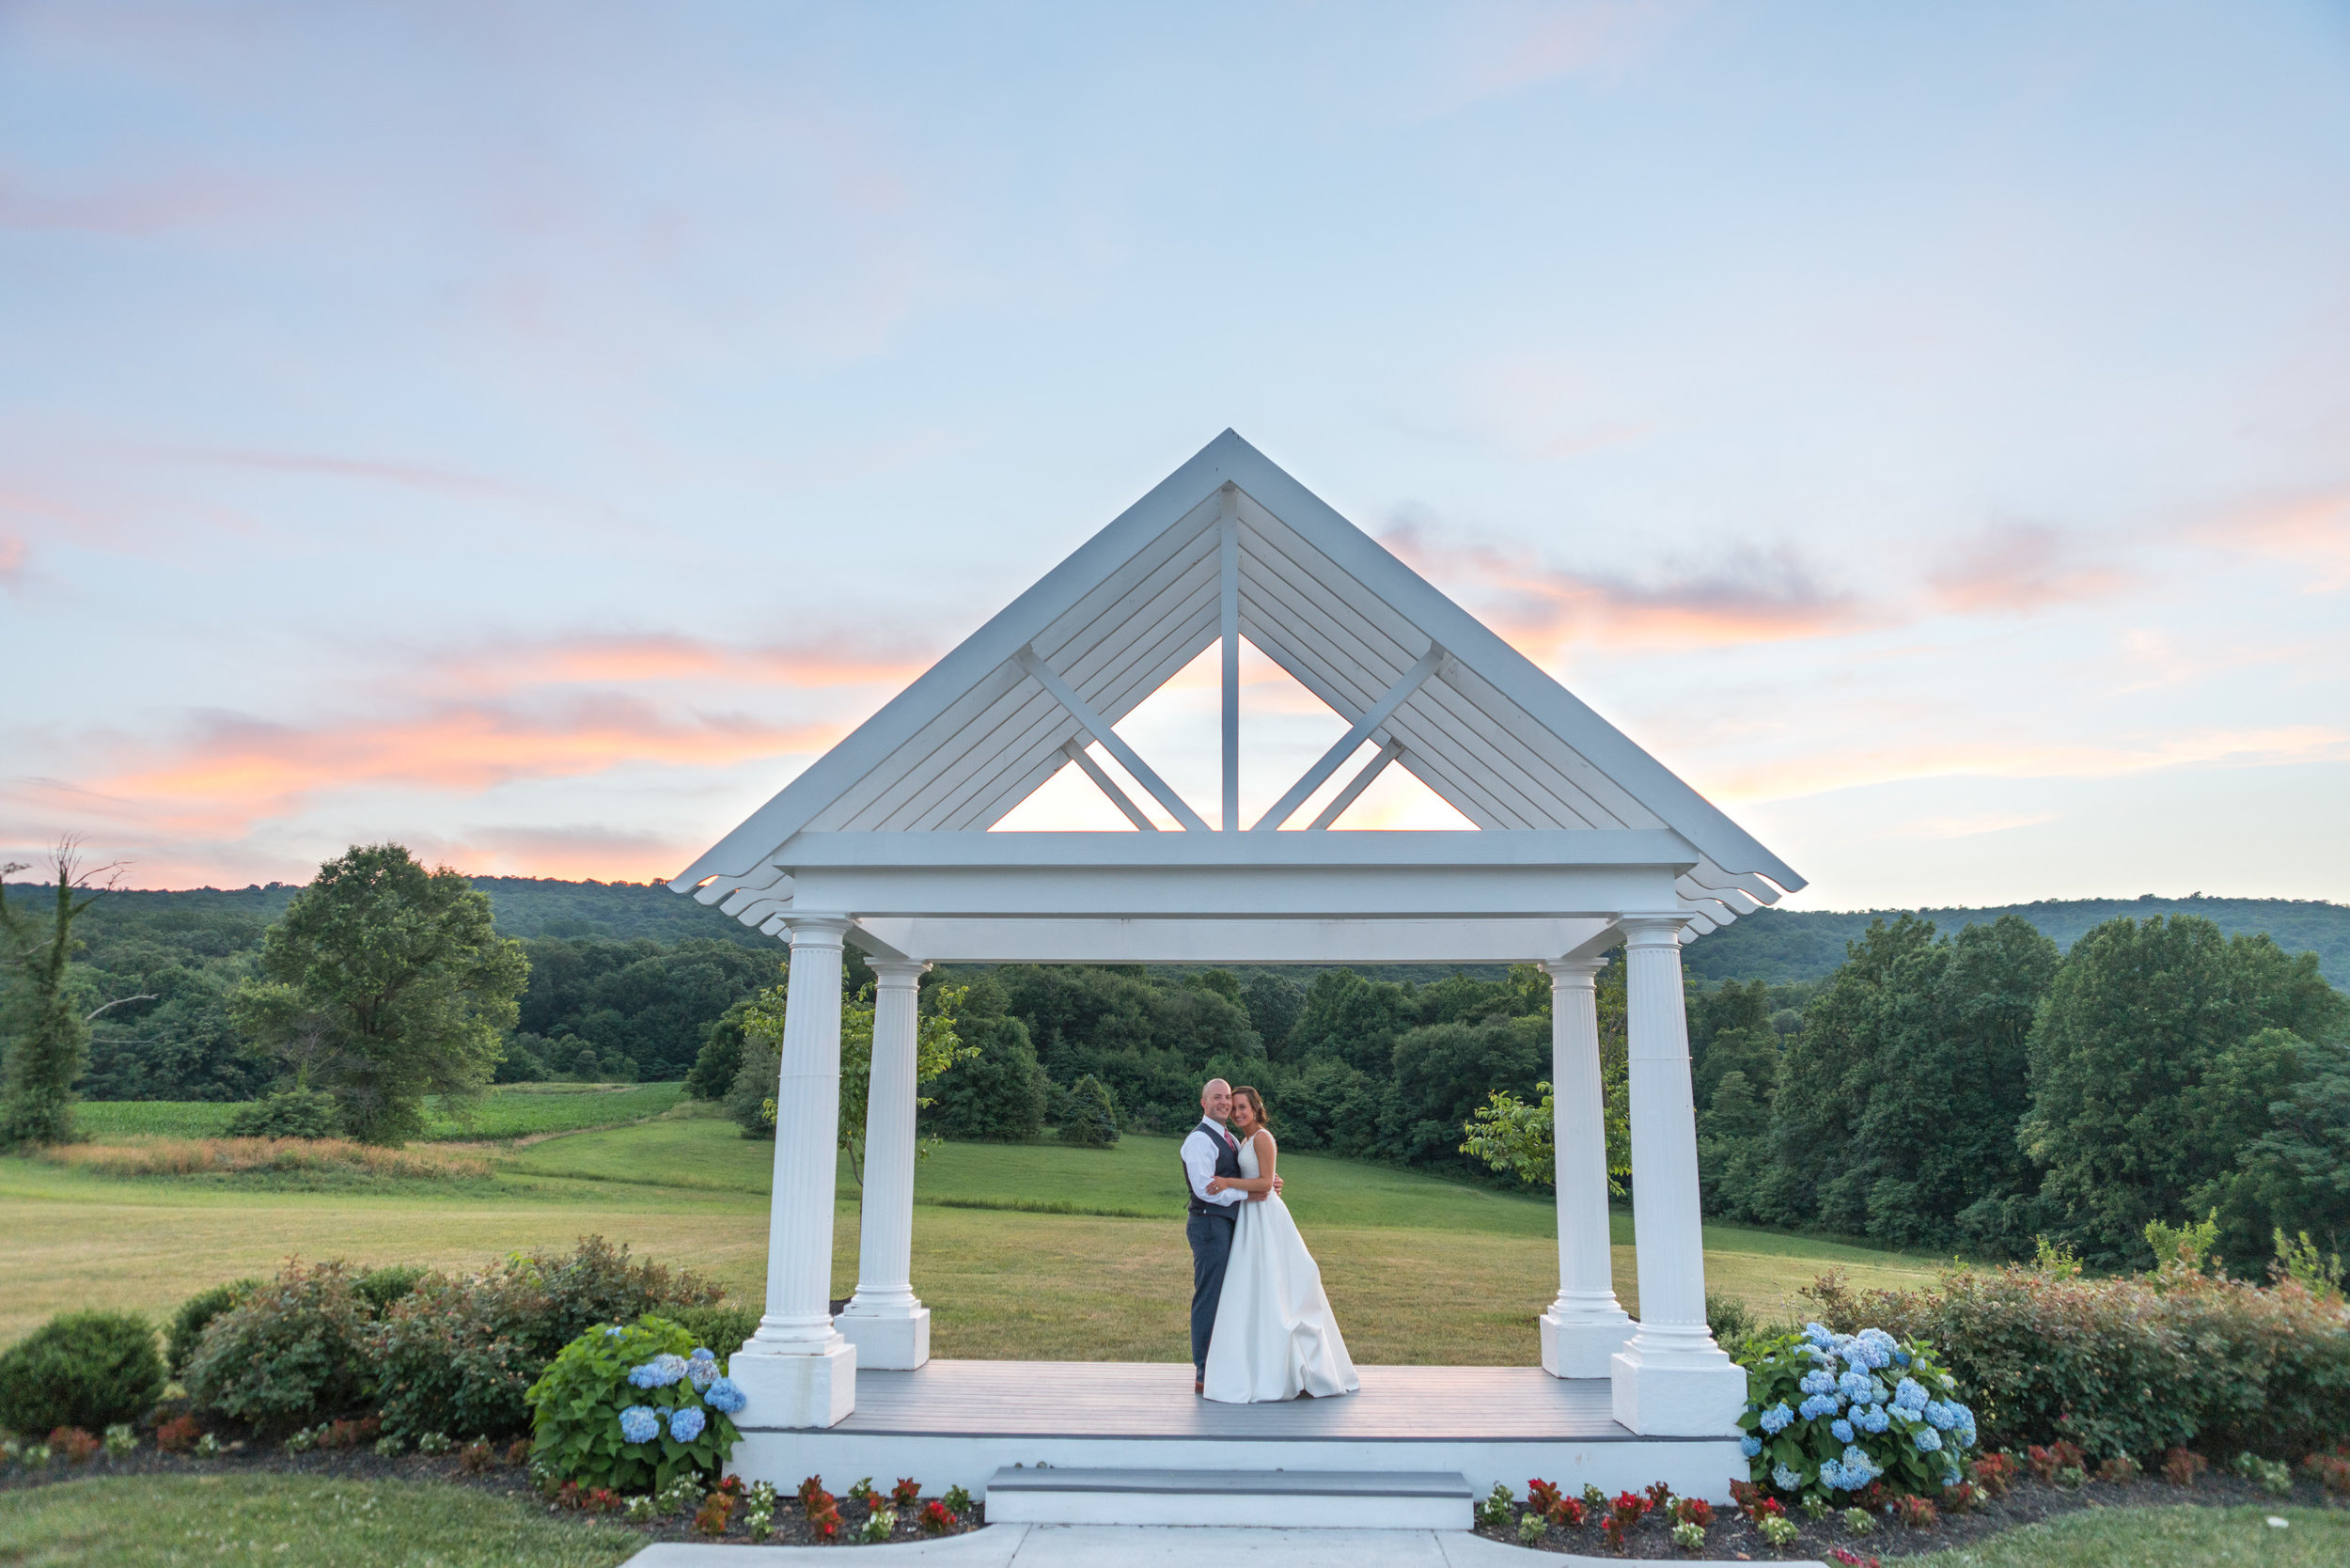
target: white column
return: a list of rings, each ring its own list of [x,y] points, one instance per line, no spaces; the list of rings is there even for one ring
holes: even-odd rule
[[[830,1427],[854,1408],[856,1352],[834,1328],[829,1304],[838,1149],[840,1010],[844,917],[791,917],[790,982],[780,1057],[766,1304],[758,1330],[731,1358],[729,1373],[749,1399],[738,1425],[795,1428]]]
[[[1626,916],[1618,920],[1626,939],[1631,1153],[1638,1286],[1642,1314],[1633,1340],[1611,1359],[1612,1403],[1617,1421],[1642,1435],[1733,1435],[1746,1400],[1747,1374],[1715,1344],[1706,1324],[1696,1138],[1679,939],[1685,915]]]
[[[872,960],[876,977],[872,1058],[864,1156],[859,1281],[853,1298],[835,1326],[856,1349],[858,1366],[870,1370],[912,1370],[928,1361],[931,1314],[911,1289],[910,1263],[916,1151],[916,1047],[919,977],[928,965],[920,961]]]
[[[1596,1011],[1595,979],[1603,958],[1563,960],[1543,964],[1553,980],[1553,1063],[1555,1167],[1560,1280],[1558,1299],[1539,1320],[1543,1368],[1555,1376],[1593,1378],[1610,1375],[1611,1358],[1632,1335],[1635,1326],[1617,1300],[1612,1286],[1604,1094]]]

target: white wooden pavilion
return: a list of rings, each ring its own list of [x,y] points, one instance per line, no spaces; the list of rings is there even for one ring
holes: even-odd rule
[[[1476,1489],[1538,1473],[1612,1489],[1665,1478],[1684,1493],[1726,1500],[1746,1381],[1706,1328],[1697,1163],[1679,945],[1804,885],[1788,866],[1556,682],[1235,433],[1226,431],[728,833],[670,885],[791,944],[765,1314],[731,1367],[749,1397],[737,1468],[787,1485],[811,1471],[912,1475],[982,1490],[999,1466],[1111,1478],[1054,1489],[1007,1470],[990,1516],[1150,1520],[1207,1485],[1208,1453],[1260,1473],[1323,1475],[1334,1520],[1429,1519],[1423,1492],[1394,1478],[1435,1474]],[[933,962],[1543,963],[1553,978],[1559,1291],[1538,1323],[1542,1369],[1365,1368],[1358,1397],[1277,1406],[1211,1407],[1191,1396],[1186,1368],[930,1361],[929,1318],[911,1279],[916,980]],[[1344,735],[1253,825],[1239,823],[1239,668],[1244,637],[1349,723]],[[844,1312],[830,1312],[843,942],[868,953],[878,979],[858,1284]],[[1214,830],[1114,726],[1219,641],[1222,660],[1222,827]],[[1594,976],[1614,946],[1625,949],[1638,1322],[1612,1293]],[[1475,825],[1464,831],[1332,831],[1341,813],[1389,767],[1404,769]],[[1135,825],[1119,832],[989,831],[1057,773],[1079,768]],[[1181,828],[1164,832],[1104,764],[1106,757]],[[1286,1523],[1312,1513],[1293,1494],[1268,1508]],[[1366,757],[1335,796],[1325,787],[1356,756]],[[1466,1517],[1448,1490],[1444,1520]]]

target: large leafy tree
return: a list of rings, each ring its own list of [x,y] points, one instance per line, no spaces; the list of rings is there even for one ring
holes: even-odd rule
[[[365,1142],[396,1143],[423,1130],[423,1097],[437,1093],[460,1107],[479,1095],[493,1078],[503,1032],[513,1025],[529,969],[521,944],[495,934],[489,898],[453,869],[426,870],[400,844],[359,846],[325,865],[264,935],[258,979],[241,987],[231,1005],[239,1025],[289,1063],[298,1085],[333,1094],[345,1133]]]
[[[2339,1041],[2350,1006],[2321,978],[2313,954],[2287,954],[2266,936],[2225,938],[2216,924],[2192,916],[2108,921],[2080,938],[2057,974],[2029,1043],[2030,1105],[2018,1132],[2024,1150],[2046,1169],[2041,1191],[2055,1232],[2092,1265],[2141,1266],[2151,1260],[2143,1231],[2150,1220],[2172,1222],[2225,1203],[2219,1250],[2232,1267],[2256,1267],[2268,1253],[2267,1207],[2286,1194],[2288,1172],[2304,1192],[2339,1183],[2324,1158],[2331,1139],[2323,1123],[2336,1091],[2325,1081],[2342,1073]]]
[[[108,1003],[86,1014],[76,1005],[68,978],[76,943],[74,922],[99,895],[89,890],[71,839],[58,845],[52,861],[54,890],[47,918],[38,918],[10,902],[5,892],[5,876],[25,867],[12,863],[0,869],[0,961],[6,964],[8,988],[0,1003],[0,1033],[6,1036],[5,1064],[0,1066],[0,1146],[61,1143],[72,1138],[71,1108],[87,1045],[90,1020],[120,1002]],[[151,996],[122,1000],[152,1000]]]

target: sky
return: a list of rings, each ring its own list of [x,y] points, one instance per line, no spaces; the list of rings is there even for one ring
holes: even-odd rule
[[[1794,907],[1890,907],[2156,893],[2350,898],[2350,7],[2279,4],[678,5],[0,4],[0,855],[24,862],[67,833],[141,887],[298,882],[349,843],[392,839],[474,873],[666,879],[1219,431],[1230,426],[1490,624],[1810,879]],[[1244,809],[1269,800],[1343,725],[1252,654],[1244,703]],[[1214,671],[1196,666],[1120,729],[1214,821]],[[1394,769],[1340,825],[1460,825]],[[1119,822],[1071,768],[1006,827]]]

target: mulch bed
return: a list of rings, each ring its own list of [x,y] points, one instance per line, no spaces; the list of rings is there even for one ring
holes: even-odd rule
[[[1792,1507],[1787,1515],[1799,1529],[1795,1541],[1781,1549],[1770,1546],[1745,1516],[1731,1507],[1716,1508],[1701,1554],[1683,1553],[1669,1538],[1670,1521],[1649,1516],[1626,1531],[1621,1554],[1607,1546],[1595,1519],[1574,1529],[1550,1528],[1537,1548],[1557,1552],[1638,1559],[1705,1558],[1741,1560],[1809,1559],[1862,1563],[1939,1551],[1974,1543],[2022,1526],[2092,1509],[2168,1506],[2350,1508],[2350,1500],[2331,1497],[2314,1482],[2297,1474],[2290,1496],[2275,1495],[2246,1480],[2214,1471],[2185,1489],[2153,1478],[2118,1483],[2093,1481],[2077,1488],[2060,1488],[2025,1473],[2003,1497],[1963,1513],[1945,1513],[1931,1527],[1911,1528],[1881,1515],[1871,1534],[1856,1535],[1833,1513],[1817,1522]],[[1526,1544],[1515,1532],[1522,1504],[1508,1526],[1481,1527],[1476,1533],[1513,1544]],[[1839,1549],[1852,1555],[1848,1560],[1830,1555]]]

